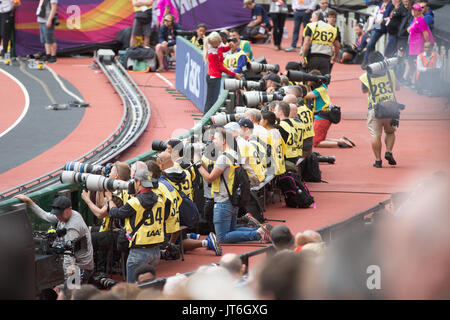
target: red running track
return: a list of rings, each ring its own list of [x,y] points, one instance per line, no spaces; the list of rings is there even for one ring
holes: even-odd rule
[[[0,87],[0,97],[2,97],[2,103],[0,107],[1,112],[0,121],[0,137],[6,133],[14,124],[20,118],[26,107],[26,102],[25,93],[16,81],[12,78],[6,74],[0,71],[0,84],[2,84]]]

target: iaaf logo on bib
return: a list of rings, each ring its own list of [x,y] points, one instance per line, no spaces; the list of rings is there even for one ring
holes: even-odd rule
[[[193,94],[198,98],[199,98],[200,94],[200,73],[201,69],[200,65],[196,63],[193,59],[190,58],[190,53],[188,52],[186,56],[187,57],[187,61],[185,66],[184,79],[184,89],[186,90],[189,84],[189,91]]]

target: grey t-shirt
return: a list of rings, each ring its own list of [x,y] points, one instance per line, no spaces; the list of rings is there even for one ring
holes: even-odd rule
[[[34,203],[30,208],[40,218],[53,224],[57,222],[57,229],[65,228],[68,231],[64,237],[64,242],[75,240],[85,235],[87,239],[87,252],[75,256],[75,260],[72,256],[64,255],[64,269],[67,277],[68,272],[71,265],[76,264],[81,269],[94,270],[93,250],[90,232],[80,213],[72,209],[72,215],[68,222],[64,223],[58,220],[57,216],[45,211]]]
[[[223,170],[223,174],[225,181],[228,187],[228,180],[230,165],[230,161],[229,159],[226,155],[222,154],[220,154],[216,162],[215,167],[221,170]],[[220,182],[219,188],[219,192],[215,192],[214,195],[214,201],[217,202],[224,202],[230,199],[225,185],[222,180],[222,177],[220,177],[221,181]],[[227,150],[226,152],[231,155],[235,158],[237,158],[237,155],[235,151],[231,150]]]
[[[57,4],[58,2],[58,0],[51,0],[47,3],[49,4],[46,6],[45,18],[40,18],[42,17],[37,16],[37,22],[40,23],[46,23],[50,15],[51,9],[51,4]],[[40,11],[40,7],[42,7],[39,5],[36,12],[36,15],[38,15]],[[42,2],[42,6],[43,4],[45,2]]]

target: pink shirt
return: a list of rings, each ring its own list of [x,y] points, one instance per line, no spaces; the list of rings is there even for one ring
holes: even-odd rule
[[[421,16],[414,19],[412,23],[411,22],[409,41],[409,55],[417,55],[421,54],[424,50],[424,45],[425,39],[422,33],[427,30],[430,42],[434,43],[434,39],[432,34],[426,23],[424,18]]]
[[[171,0],[160,0],[157,5],[160,11],[160,14],[158,18],[158,23],[160,26],[164,17],[165,7],[170,6],[170,8],[169,13],[173,15],[175,17],[175,21],[178,22],[179,22],[179,18],[177,9],[176,8],[171,2]]]

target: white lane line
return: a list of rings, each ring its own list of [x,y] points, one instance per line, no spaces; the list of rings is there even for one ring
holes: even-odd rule
[[[158,77],[169,85],[169,86],[174,87],[173,83],[171,82],[166,78],[159,73],[157,71],[156,76]]]
[[[29,109],[30,101],[29,94],[27,90],[23,84],[16,78],[12,75],[0,68],[0,71],[3,73],[18,84],[21,89],[22,90],[25,97],[25,106],[19,118],[7,129],[1,133],[0,134],[0,138],[6,134],[19,124],[25,116]]]
[[[64,84],[60,79],[56,72],[47,65],[46,64],[45,68],[50,71],[50,72],[61,87],[67,94],[71,96],[79,102],[83,102],[84,104],[84,100],[72,92],[68,90]]]

